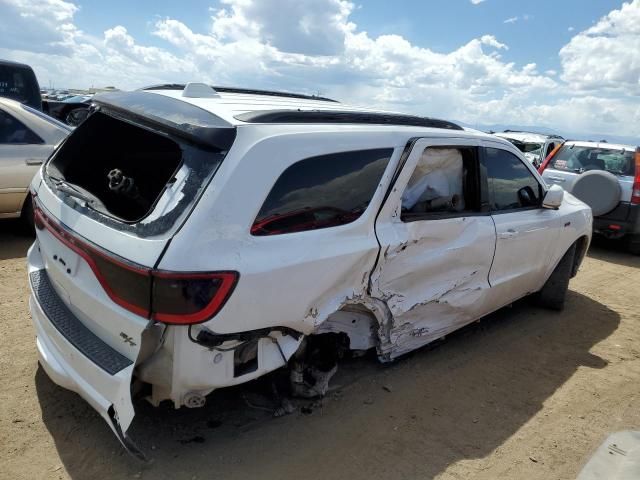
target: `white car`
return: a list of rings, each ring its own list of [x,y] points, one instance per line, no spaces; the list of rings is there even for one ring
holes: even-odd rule
[[[550,185],[557,184],[582,200],[591,207],[594,218],[594,233],[612,239],[624,239],[629,252],[640,256],[640,147],[602,142],[568,141],[544,162],[540,169],[544,179]]]
[[[340,350],[376,350],[379,360],[386,363],[534,292],[543,305],[562,309],[570,277],[575,275],[592,237],[591,209],[558,187],[548,188],[534,168],[510,142],[475,131],[467,131],[447,121],[354,108],[323,98],[187,84],[95,96],[97,110],[69,136],[35,178],[31,187],[36,200],[37,238],[28,255],[32,315],[41,365],[56,383],[79,393],[101,414],[128,450],[140,455],[126,434],[134,415],[131,391],[140,392],[154,405],[170,399],[176,407],[201,407],[212,390],[246,382],[283,366],[290,367],[294,392],[304,396],[323,395]]]
[[[28,223],[32,223],[33,214],[28,196],[28,187],[34,175],[53,150],[70,132],[71,128],[53,119],[30,107],[13,100],[0,97],[0,219],[21,217]]]
[[[516,131],[512,130],[506,130],[503,132],[494,133],[497,136],[512,142],[537,169],[548,155],[564,142],[564,138],[557,135],[552,135],[529,132]]]

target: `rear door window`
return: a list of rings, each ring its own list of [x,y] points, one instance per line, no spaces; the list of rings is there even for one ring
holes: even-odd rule
[[[489,191],[489,200],[491,211],[496,212],[538,207],[541,203],[542,189],[537,180],[524,163],[516,156],[508,151],[492,148],[485,148],[481,162],[482,176],[486,175]]]
[[[347,224],[359,218],[366,209],[376,190],[393,152],[393,148],[387,148],[336,153],[308,158],[300,161],[287,168],[278,179],[265,200],[251,228],[251,234],[257,236],[281,234],[326,228]]]
[[[633,150],[625,150],[602,148],[596,148],[588,146],[565,145],[555,154],[551,167],[557,170],[579,173],[591,170],[603,170],[614,174],[628,176],[633,176],[635,172],[635,161],[634,157],[635,153]]]

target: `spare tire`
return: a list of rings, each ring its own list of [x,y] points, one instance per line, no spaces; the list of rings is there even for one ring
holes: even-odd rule
[[[583,173],[576,178],[573,183],[570,190],[573,195],[591,207],[594,216],[601,216],[613,210],[620,203],[621,188],[616,176],[608,172],[600,170],[592,170]]]

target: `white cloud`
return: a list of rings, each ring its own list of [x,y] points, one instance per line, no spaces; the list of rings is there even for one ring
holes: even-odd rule
[[[575,29],[575,27],[571,26],[569,26],[567,30],[569,31],[567,32],[573,32]]]
[[[477,5],[485,1],[486,0],[470,0],[470,1],[473,5]]]
[[[340,0],[223,0],[222,8],[212,11],[208,30],[199,33],[175,18],[156,18],[150,28],[156,39],[153,45],[143,45],[121,25],[115,25],[99,35],[86,34],[75,23],[76,4],[62,0],[44,0],[32,3],[27,0],[1,0],[0,38],[7,38],[6,32],[12,32],[11,43],[0,43],[0,56],[32,64],[41,82],[46,85],[51,78],[59,86],[78,87],[113,85],[124,89],[160,82],[206,81],[210,83],[320,93],[353,103],[477,123],[530,123],[559,129],[580,126],[591,131],[602,128],[601,133],[640,134],[638,102],[630,102],[619,95],[611,98],[589,92],[590,79],[576,80],[579,62],[585,62],[585,52],[580,46],[585,39],[603,42],[631,41],[637,20],[631,25],[614,12],[585,32],[577,35],[561,52],[563,71],[547,70],[541,73],[535,63],[520,65],[503,59],[508,46],[492,35],[482,35],[448,52],[439,52],[413,44],[400,35],[371,36],[352,22],[350,16],[355,7],[351,2]],[[627,68],[637,68],[639,49],[625,48],[622,53]],[[616,67],[612,82],[626,78],[621,67]],[[618,53],[598,61],[617,62]],[[621,9],[635,8],[640,0],[629,6],[625,4]]]
[[[640,0],[622,4],[620,9],[614,10],[586,30],[577,34],[559,52],[563,70],[562,79],[570,85],[571,89],[582,91],[614,91],[635,96],[640,95]]]
[[[248,38],[255,38],[271,45],[281,51],[293,53],[304,53],[310,55],[329,55],[341,53],[343,47],[345,35],[356,26],[349,23],[348,18],[354,7],[352,3],[342,0],[325,0],[321,2],[314,0],[273,0],[269,1],[223,0],[225,7],[216,12],[213,23],[212,32],[221,41],[235,41]]]
[[[533,18],[533,16],[529,14],[525,14],[520,17],[520,16],[509,17],[502,22],[506,24],[515,23],[521,20],[526,22]]]

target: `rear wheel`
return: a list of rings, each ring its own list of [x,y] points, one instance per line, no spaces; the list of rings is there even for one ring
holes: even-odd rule
[[[88,117],[89,109],[86,107],[80,107],[72,109],[65,117],[65,122],[69,125],[74,127],[79,125]]]
[[[31,195],[28,195],[25,200],[22,209],[21,218],[25,227],[30,233],[34,233],[35,231],[34,216],[32,199]]]
[[[570,278],[572,273],[576,249],[576,245],[574,243],[565,254],[554,270],[549,278],[542,288],[538,293],[538,303],[543,307],[555,310],[562,310],[564,306]]]
[[[640,255],[640,235],[632,235],[628,237],[626,245],[628,251],[633,254],[636,255]]]

